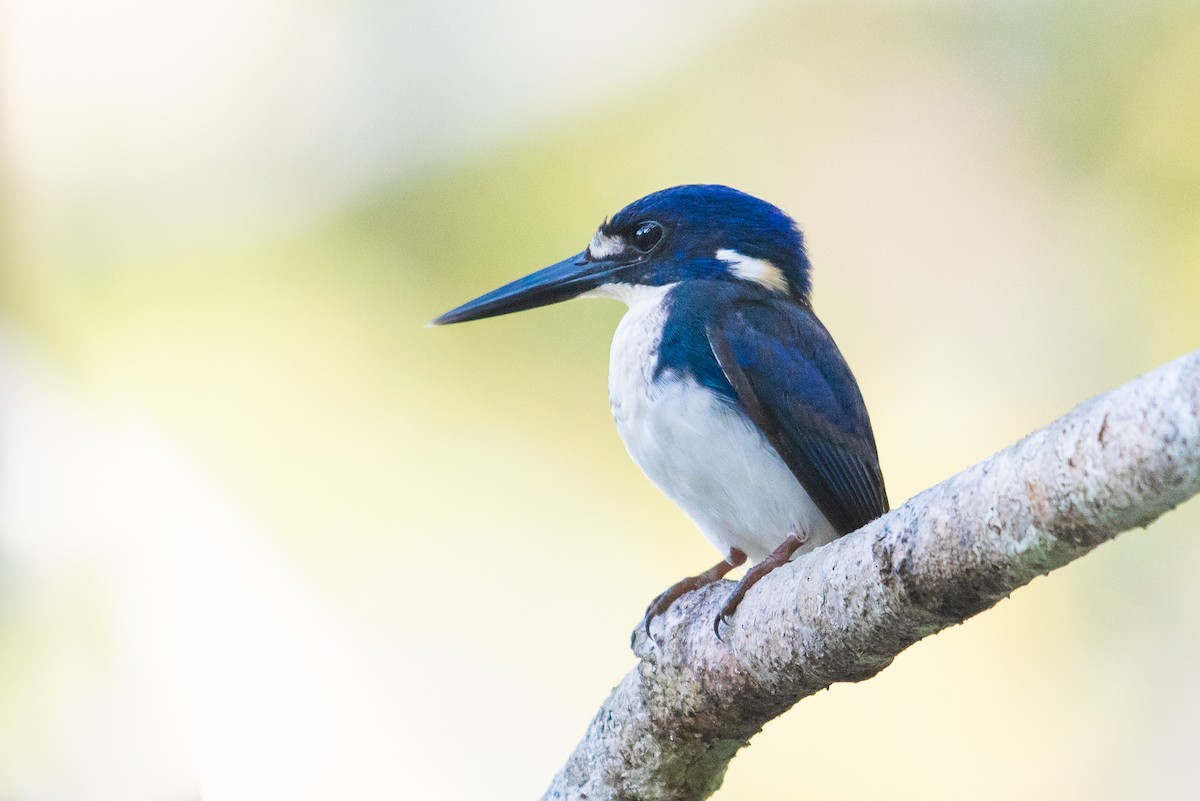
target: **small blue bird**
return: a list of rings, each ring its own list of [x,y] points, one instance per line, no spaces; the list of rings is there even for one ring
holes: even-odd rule
[[[642,624],[646,627],[684,593],[716,581],[749,559],[754,564],[729,596],[714,624],[717,633],[755,581],[793,557],[859,528],[889,510],[873,432],[858,385],[829,333],[811,310],[810,263],[799,228],[777,207],[737,190],[717,185],[686,185],[655,192],[629,205],[600,226],[583,252],[503,286],[438,317],[432,324],[449,324],[525,310],[581,296],[615,297],[630,307],[617,327],[611,348],[609,390],[612,413],[627,451],[649,479],[685,511],[724,558],[715,567],[673,585],[650,604]]]

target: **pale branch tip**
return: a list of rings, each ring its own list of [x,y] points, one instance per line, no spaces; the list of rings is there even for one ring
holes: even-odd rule
[[[1200,492],[1200,351],[1195,351],[1088,402],[1011,446],[913,498],[876,521],[777,570],[752,589],[718,642],[711,627],[730,584],[721,582],[682,597],[653,627],[654,639],[635,629],[634,650],[641,661],[611,693],[546,793],[543,799],[704,799],[719,787],[731,758],[764,724],[802,699],[836,682],[860,681],[875,675],[911,644],[986,609],[1036,577],[1072,561],[1121,532],[1146,524]]]

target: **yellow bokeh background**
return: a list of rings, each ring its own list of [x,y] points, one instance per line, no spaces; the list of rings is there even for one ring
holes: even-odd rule
[[[613,684],[634,664],[627,639],[650,597],[715,558],[689,522],[630,463],[607,416],[607,348],[621,306],[593,300],[433,331],[424,322],[481,292],[580,250],[603,217],[651,190],[687,182],[725,182],[781,205],[806,229],[815,268],[815,306],[855,370],[871,412],[894,505],[1015,440],[1087,398],[1200,346],[1200,13],[1184,4],[951,2],[566,4],[197,2],[84,4],[76,0],[11,0],[3,10],[0,316],[0,799],[134,799],[531,798],[540,794]],[[1197,797],[1200,782],[1200,508],[1195,501],[1023,590],[980,617],[914,646],[871,682],[835,686],[771,723],[733,763],[717,798],[1109,799]]]

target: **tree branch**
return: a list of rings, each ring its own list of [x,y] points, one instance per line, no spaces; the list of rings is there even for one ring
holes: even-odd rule
[[[748,594],[718,642],[711,625],[731,584],[724,581],[684,596],[653,627],[657,645],[635,629],[634,650],[641,661],[612,692],[543,799],[704,799],[720,786],[730,759],[767,721],[834,682],[860,681],[874,676],[909,645],[990,607],[1037,576],[1068,563],[1121,532],[1147,524],[1200,491],[1200,351],[1196,351],[1103,395],[1089,400],[1045,428],[917,496],[880,519],[771,573]]]

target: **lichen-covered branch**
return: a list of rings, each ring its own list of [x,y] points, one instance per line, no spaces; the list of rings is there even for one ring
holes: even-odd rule
[[[919,495],[868,526],[774,571],[750,592],[718,641],[711,624],[731,584],[723,582],[685,596],[653,624],[656,643],[635,630],[634,649],[641,661],[611,693],[544,799],[703,799],[716,790],[732,757],[764,724],[804,698],[836,682],[859,681],[875,675],[910,644],[988,608],[1035,577],[1070,562],[1123,531],[1145,525],[1200,491],[1200,351],[1196,351],[1084,404],[1016,444]]]

